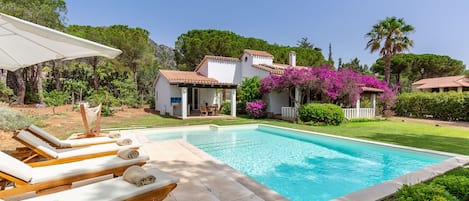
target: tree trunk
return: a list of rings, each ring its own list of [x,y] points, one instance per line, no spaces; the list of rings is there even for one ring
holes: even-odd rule
[[[384,71],[385,80],[387,83],[389,87],[390,85],[390,71],[391,71],[390,67],[391,63],[391,59],[392,55],[385,55],[384,58],[385,62],[385,66]]]
[[[58,69],[57,68],[57,63],[58,62],[54,61],[52,63],[52,69],[55,82],[57,92],[58,91],[62,90],[61,89],[60,80],[60,73]]]
[[[18,88],[17,95],[17,101],[16,101],[18,105],[24,105],[25,92],[26,86],[25,88],[25,83],[23,77],[23,69],[19,69],[15,71],[15,74]]]
[[[39,99],[39,103],[42,104],[44,104],[43,85],[42,69],[43,68],[42,64],[38,64],[40,65],[37,65],[37,87]]]
[[[97,57],[93,57],[91,58],[92,62],[91,61],[93,68],[93,75],[94,79],[93,77],[94,89],[97,90],[98,90],[99,86],[98,81],[97,69],[98,63],[98,59]]]
[[[5,83],[4,83],[6,87],[6,81],[8,72],[8,71],[4,69],[0,69],[0,81],[4,81]]]

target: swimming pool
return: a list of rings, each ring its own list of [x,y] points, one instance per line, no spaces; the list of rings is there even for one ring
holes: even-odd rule
[[[259,182],[278,192],[287,198],[294,201],[315,200],[330,200],[347,194],[385,181],[442,161],[451,157],[449,156],[396,148],[338,138],[259,125],[259,126],[216,128],[185,129],[148,135],[147,138],[155,141],[160,140],[183,139],[202,150]]]

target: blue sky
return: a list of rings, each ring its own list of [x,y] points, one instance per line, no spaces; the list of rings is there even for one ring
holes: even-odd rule
[[[117,24],[125,24],[131,27],[140,27],[150,31],[150,36],[155,42],[173,47],[176,40],[179,35],[193,29],[216,29],[232,31],[243,36],[260,38],[269,42],[283,45],[294,46],[301,37],[306,37],[318,47],[322,48],[325,58],[328,53],[328,44],[332,43],[332,54],[335,61],[340,57],[346,63],[357,56],[363,64],[372,64],[379,57],[377,53],[370,54],[365,48],[367,41],[364,36],[378,21],[388,16],[394,16],[405,19],[407,23],[415,26],[416,32],[410,35],[416,45],[409,52],[418,54],[427,53],[446,55],[469,64],[469,0],[425,0],[324,0],[238,0],[234,1],[222,0],[199,0],[195,1],[171,0],[66,0],[68,10],[66,24],[101,26]]]

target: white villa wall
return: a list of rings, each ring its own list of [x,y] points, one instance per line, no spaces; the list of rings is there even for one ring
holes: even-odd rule
[[[206,76],[208,76],[208,62],[204,62],[202,66],[199,68],[198,72],[203,75]]]
[[[276,92],[272,92],[267,95],[267,99],[268,105],[267,112],[270,112],[274,114],[281,114],[281,107],[288,107],[289,105],[289,98],[288,94],[284,92],[280,93]]]
[[[228,83],[232,83],[236,81],[236,77],[237,70],[238,72],[237,67],[239,62],[231,61],[227,61],[210,59],[206,62],[208,65],[208,75],[207,77],[213,78],[219,81],[219,82]]]
[[[170,109],[170,99],[171,95],[170,90],[170,86],[168,81],[165,77],[161,76],[160,76],[157,81],[155,88],[155,98],[156,102],[155,109],[161,112],[159,113],[163,115]]]
[[[253,56],[253,64],[265,64],[272,65],[273,61],[273,58],[271,57],[254,56]]]
[[[269,72],[252,67],[252,64],[257,64],[253,62],[257,62],[264,61],[262,58],[267,58],[264,63],[263,64],[269,63],[272,64],[272,58],[266,57],[254,57],[248,54],[244,54],[241,58],[241,73],[242,75],[238,83],[242,81],[244,78],[248,78],[252,77],[257,76],[261,78],[267,77],[269,74]]]
[[[216,89],[210,88],[201,88],[199,89],[200,97],[200,104],[203,104],[208,103],[210,105],[217,104],[216,99]]]

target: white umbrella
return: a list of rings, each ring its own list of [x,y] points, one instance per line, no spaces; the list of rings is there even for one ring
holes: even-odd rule
[[[101,56],[109,58],[113,58],[122,53],[121,50],[113,48],[94,42],[77,37],[26,21],[1,13],[0,14],[0,69],[5,69],[13,71],[17,69],[29,66],[46,61],[60,59],[70,59],[94,56]]]

